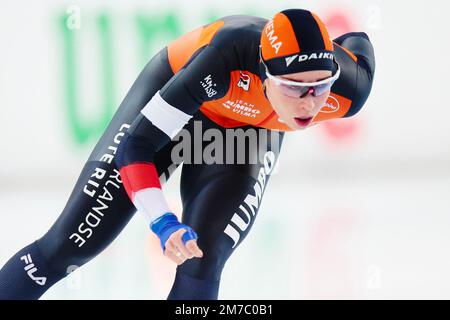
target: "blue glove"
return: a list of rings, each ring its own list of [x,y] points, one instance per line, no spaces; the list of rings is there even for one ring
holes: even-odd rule
[[[165,249],[165,243],[169,238],[171,234],[182,228],[187,230],[182,237],[183,244],[190,240],[194,240],[198,239],[196,232],[190,227],[186,225],[179,222],[176,216],[173,213],[169,212],[153,221],[150,225],[151,230],[160,238],[161,245],[164,253]]]

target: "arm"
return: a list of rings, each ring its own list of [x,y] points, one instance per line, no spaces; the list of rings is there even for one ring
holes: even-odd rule
[[[183,225],[179,224],[169,208],[162,192],[157,171],[153,162],[154,155],[172,139],[194,115],[203,102],[219,98],[225,95],[229,81],[229,73],[219,51],[214,46],[205,46],[196,51],[190,59],[153,97],[133,122],[119,145],[115,159],[118,168],[126,191],[136,208],[144,214],[148,223],[153,231],[160,237],[163,250],[169,236]],[[215,85],[215,93],[205,89],[202,85],[208,76]],[[196,236],[187,232],[182,240],[186,241]]]

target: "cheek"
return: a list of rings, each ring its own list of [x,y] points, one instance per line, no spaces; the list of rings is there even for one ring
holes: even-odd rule
[[[286,100],[286,97],[278,92],[278,91],[270,87],[268,87],[267,90],[267,95],[272,106],[277,112],[282,111],[284,105],[285,106],[287,102]]]
[[[268,90],[270,94],[270,96],[274,102],[278,102],[283,101],[283,97],[275,88],[269,87]]]
[[[298,104],[298,99],[290,97],[287,96],[277,90],[273,90],[272,93],[273,98],[274,96],[274,101],[277,103],[278,107],[287,107],[291,106],[292,107]]]

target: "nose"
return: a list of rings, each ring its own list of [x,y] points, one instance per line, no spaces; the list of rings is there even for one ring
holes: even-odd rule
[[[301,103],[300,102],[300,107],[305,110],[309,112],[310,112],[314,109],[315,105],[313,98],[311,94],[309,94],[305,97],[300,99]]]

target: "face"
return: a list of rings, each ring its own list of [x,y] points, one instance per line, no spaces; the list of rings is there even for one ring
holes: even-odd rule
[[[314,118],[319,112],[324,105],[330,93],[330,90],[319,96],[315,97],[311,94],[307,94],[304,98],[295,98],[284,95],[279,89],[272,79],[266,79],[265,82],[267,96],[273,108],[280,118],[282,120],[293,130],[301,130],[310,126],[312,122],[310,119]],[[332,71],[318,70],[316,71],[311,71],[295,73],[279,76],[281,79],[302,82],[316,82],[332,76]]]

